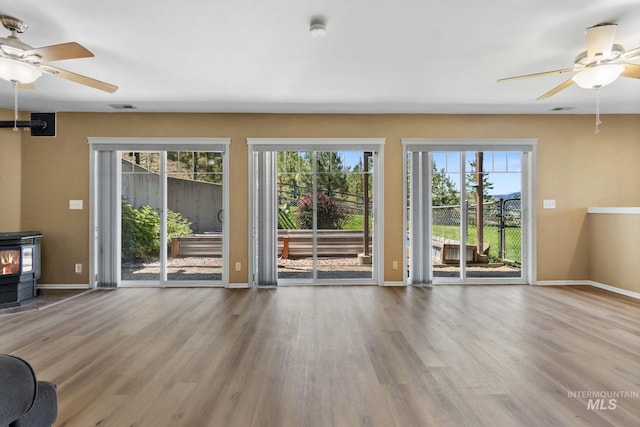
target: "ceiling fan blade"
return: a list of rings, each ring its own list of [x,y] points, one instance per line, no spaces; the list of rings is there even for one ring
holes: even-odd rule
[[[555,87],[549,91],[537,98],[537,100],[545,99],[550,97],[554,95],[560,91],[568,87],[572,84],[574,83],[572,79],[568,79],[568,80]]]
[[[82,75],[78,74],[55,67],[48,65],[40,65],[40,69],[44,71],[58,76],[65,79],[107,92],[112,93],[116,91],[119,87]]]
[[[623,54],[621,56],[622,59],[626,60],[634,58],[638,56],[640,56],[640,47],[638,47],[627,51]]]
[[[17,86],[18,89],[25,90],[30,90],[35,89],[35,85],[32,83],[18,83]]]
[[[617,28],[617,24],[603,23],[586,29],[587,47],[587,56],[591,59],[598,57],[602,57],[606,59],[610,57],[614,41]]]
[[[71,42],[67,43],[35,48],[23,52],[27,56],[36,55],[40,57],[41,61],[45,62],[69,59],[91,57],[95,56],[91,52],[81,45],[75,42]]]
[[[497,82],[501,82],[531,78],[539,77],[548,75],[559,74],[570,72],[574,71],[574,68],[565,68],[567,69],[562,69],[543,72],[530,74],[511,77],[499,79]]]
[[[625,70],[621,73],[622,76],[640,79],[640,65],[634,64],[622,64],[625,66]]]

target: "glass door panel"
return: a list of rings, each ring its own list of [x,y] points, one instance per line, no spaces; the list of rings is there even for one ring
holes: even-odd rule
[[[522,152],[511,152],[485,151],[487,152],[466,152],[465,174],[467,191],[467,243],[472,250],[473,258],[468,260],[466,275],[471,278],[482,278],[521,277],[522,249],[521,235],[522,225],[521,197],[522,193],[521,160]]]
[[[167,155],[166,174],[167,210],[165,231],[167,246],[167,281],[222,280],[222,254],[223,242],[222,223],[224,219],[223,204],[223,153],[217,152],[168,151]]]
[[[277,153],[278,246],[278,279],[308,282],[350,279],[373,279],[373,221],[374,161],[372,152],[342,151],[283,151]]]
[[[322,280],[359,279],[372,279],[373,275],[372,251],[373,233],[373,219],[372,215],[373,197],[373,161],[371,152],[361,152],[349,151],[345,152],[330,151],[317,153],[316,178],[317,193],[316,202],[316,229],[317,239],[316,243],[318,279]]]
[[[406,276],[408,283],[421,284],[436,282],[442,283],[477,282],[479,278],[498,283],[524,283],[528,271],[527,254],[531,244],[529,237],[530,205],[529,201],[531,154],[530,148],[523,144],[524,151],[449,151],[407,150],[406,163],[406,221],[407,227],[406,250],[409,269]]]
[[[461,152],[433,152],[432,157],[432,188],[431,195],[432,269],[434,278],[461,278],[461,256],[460,249],[466,247],[462,238],[462,221],[465,217],[465,212],[461,210]]]
[[[278,258],[277,271],[278,279],[313,280],[314,262],[313,252],[314,244],[313,228],[314,221],[313,178],[313,152],[284,151],[277,153],[277,175],[276,179],[278,207]]]
[[[139,281],[160,280],[161,276],[160,255],[160,214],[162,206],[160,174],[161,164],[161,157],[159,152],[123,152],[121,156],[121,186],[122,190],[121,209],[121,281]]]

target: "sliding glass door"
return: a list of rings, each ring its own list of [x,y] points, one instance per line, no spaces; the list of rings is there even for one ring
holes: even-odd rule
[[[531,202],[533,146],[527,139],[523,144],[505,142],[454,144],[438,144],[428,140],[409,140],[405,143],[408,199],[407,234],[408,282],[417,284],[430,283],[530,283],[534,273],[531,261],[533,243],[531,238],[534,215]]]
[[[92,196],[92,222],[96,231],[95,243],[92,247],[92,264],[98,286],[214,286],[228,283],[225,258],[228,245],[226,239],[224,213],[228,200],[226,185],[227,166],[226,151],[227,142],[209,139],[197,140],[173,140],[134,138],[97,138],[92,142],[92,174],[94,182]]]
[[[222,231],[223,211],[223,153],[200,151],[162,151],[158,152],[121,152],[122,164],[121,180],[122,186],[121,213],[121,279],[124,284],[137,284],[164,282],[221,281],[223,273],[222,266],[223,235]]]
[[[258,285],[343,283],[348,284],[369,284],[378,281],[376,252],[378,247],[379,226],[375,214],[380,196],[376,172],[379,161],[379,146],[371,145],[371,150],[362,149],[367,147],[332,144],[314,145],[313,141],[308,144],[261,147],[254,147],[251,162],[254,172],[252,195],[254,234],[253,244],[254,276]]]
[[[222,225],[224,220],[223,199],[223,153],[200,151],[167,151],[166,175],[167,213],[164,223],[167,246],[167,281],[221,281],[223,273],[222,259],[223,239]]]

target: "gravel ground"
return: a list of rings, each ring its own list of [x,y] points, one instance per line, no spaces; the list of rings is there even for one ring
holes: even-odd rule
[[[168,280],[221,280],[222,276],[222,262],[221,258],[202,257],[183,257],[179,258],[170,258],[167,270]],[[123,264],[121,269],[122,273],[122,280],[159,280],[160,270],[160,262],[150,262],[148,263]]]
[[[222,270],[222,258],[198,257],[171,258],[168,267],[168,280],[221,280]],[[372,266],[359,264],[357,257],[331,257],[318,259],[318,270],[326,278],[371,278]],[[519,268],[501,264],[487,264],[483,265],[469,265],[466,270],[469,277],[520,277],[521,272]],[[123,280],[159,280],[160,262],[151,262],[132,265],[123,264],[122,270]],[[282,259],[278,259],[278,273],[281,278],[302,278],[306,273],[311,274],[313,263],[312,258],[294,259]],[[456,277],[459,273],[459,267],[450,265],[434,265],[434,274],[439,277]]]
[[[319,270],[332,271],[371,271],[371,265],[362,265],[358,263],[357,257],[332,257],[328,258],[319,258],[317,264]],[[278,271],[289,271],[312,270],[313,262],[312,258],[293,259],[278,259]]]

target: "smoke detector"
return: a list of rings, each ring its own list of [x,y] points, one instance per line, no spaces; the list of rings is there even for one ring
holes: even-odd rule
[[[326,33],[326,24],[323,18],[319,17],[315,17],[311,20],[310,27],[310,32],[311,36],[316,37],[321,37],[325,35]]]

